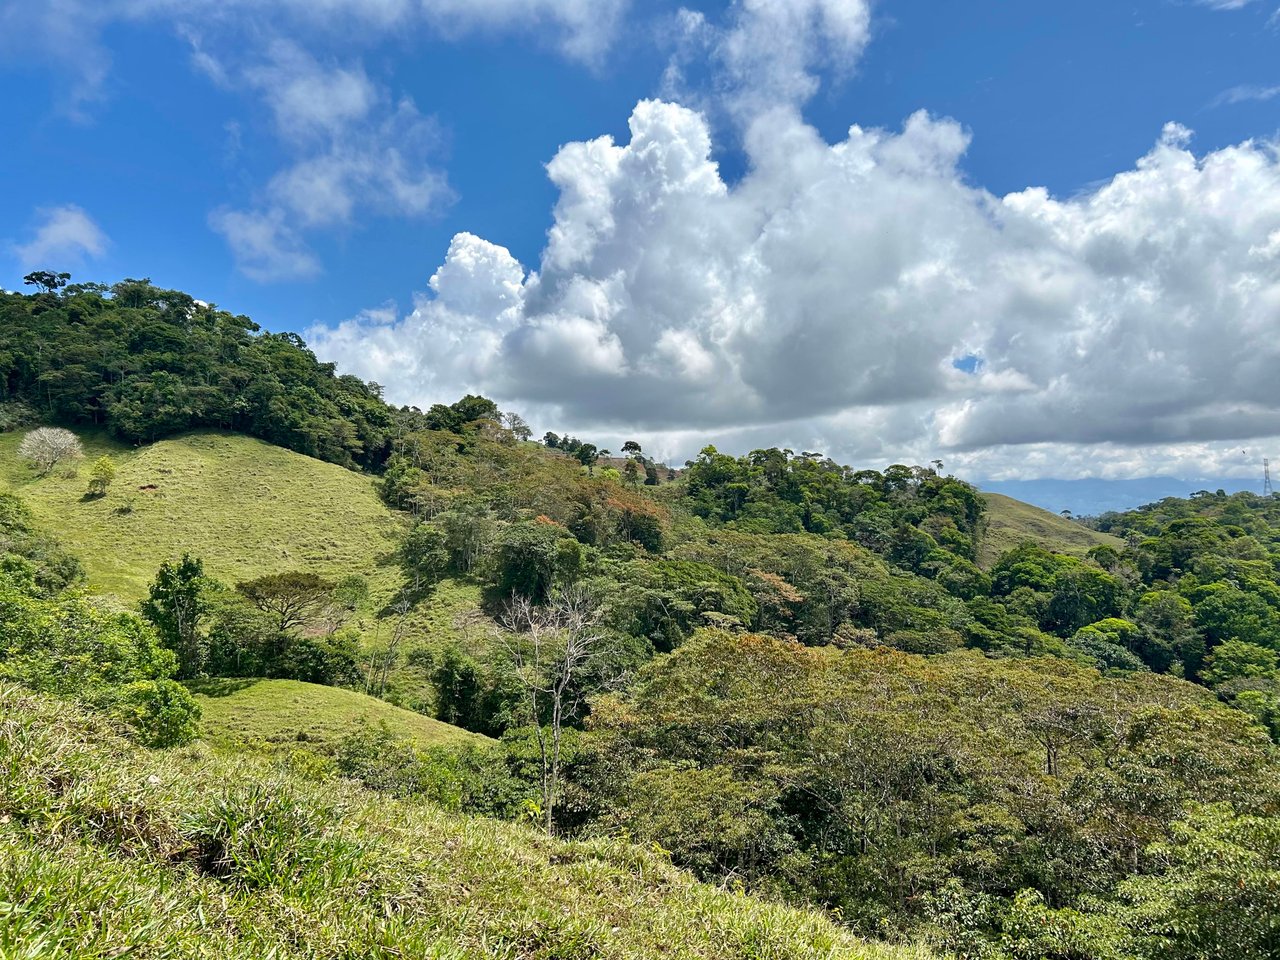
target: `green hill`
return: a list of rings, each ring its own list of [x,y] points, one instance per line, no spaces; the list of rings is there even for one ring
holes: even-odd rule
[[[227,679],[192,685],[202,708],[202,728],[207,738],[221,742],[305,743],[311,746],[322,745],[362,727],[385,723],[398,736],[407,737],[421,747],[485,739],[442,722],[353,691],[290,680]]]
[[[656,854],[613,840],[567,843],[546,839],[527,828],[392,800],[346,784],[301,777],[257,761],[215,755],[203,747],[167,752],[140,751],[67,704],[0,689],[0,952],[5,956],[90,960],[127,955],[180,958],[472,958],[718,958],[928,960],[924,949],[866,946],[822,917],[698,883]]]
[[[88,461],[107,452],[117,461],[118,472],[106,498],[86,500],[87,468],[74,472],[58,468],[47,478],[35,479],[32,470],[15,457],[22,433],[0,434],[0,476],[23,497],[46,529],[84,561],[92,588],[130,600],[141,598],[161,562],[185,551],[202,558],[208,573],[230,583],[286,569],[302,569],[336,577],[352,573],[367,577],[375,593],[386,592],[397,571],[378,562],[389,551],[399,522],[378,498],[370,477],[244,436],[211,432],[196,433],[134,449],[93,434],[81,434]]]
[[[1124,544],[1119,538],[1094,530],[1038,507],[1000,494],[983,492],[987,508],[979,549],[979,565],[989,569],[1002,553],[1028,540],[1033,540],[1048,550],[1067,554],[1082,555],[1094,546],[1106,544],[1120,549]]]

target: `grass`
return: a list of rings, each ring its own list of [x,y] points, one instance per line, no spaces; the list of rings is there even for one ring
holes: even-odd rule
[[[396,629],[394,617],[377,617],[398,592],[404,579],[389,557],[404,521],[381,502],[370,477],[240,435],[205,431],[135,448],[115,442],[100,431],[78,431],[86,453],[78,469],[58,468],[42,479],[15,455],[22,432],[0,433],[0,484],[19,493],[43,526],[84,562],[92,590],[130,603],[142,598],[161,563],[187,552],[203,560],[206,573],[228,584],[275,572],[300,569],[335,578],[354,573],[370,582],[370,598],[357,612],[355,623],[371,650],[385,643]],[[478,585],[446,579],[406,615],[403,649],[438,651],[455,642],[478,654],[485,650]],[[389,695],[414,708],[430,710],[435,693],[423,670],[402,661],[391,671]],[[117,462],[118,474],[105,498],[87,500],[88,464],[105,453]]]
[[[146,958],[402,958],[544,960],[711,958],[718,960],[929,960],[926,949],[877,946],[857,941],[820,915],[701,885],[656,854],[613,839],[564,844],[517,825],[457,817],[434,808],[401,802],[343,783],[300,776],[260,760],[224,756],[201,746],[159,754],[138,749],[70,706],[10,689],[0,691],[0,955],[9,960],[91,960],[128,955]]]
[[[92,588],[130,601],[142,598],[160,563],[185,551],[203,559],[207,573],[230,583],[288,569],[302,569],[333,577],[354,573],[366,577],[376,592],[388,597],[398,585],[398,572],[380,561],[390,550],[399,521],[380,501],[369,477],[243,436],[201,431],[134,450],[94,434],[82,434],[87,456],[77,473],[59,468],[43,479],[15,457],[21,433],[0,434],[0,477],[24,498],[44,526],[85,563]],[[87,463],[107,452],[117,461],[118,473],[106,497],[86,500]]]
[[[1111,535],[1092,530],[1080,524],[1034,506],[1000,494],[982,493],[987,505],[986,526],[979,548],[979,565],[989,569],[1003,553],[1028,540],[1034,541],[1051,551],[1081,556],[1094,546],[1105,544],[1121,549],[1124,542]]]
[[[422,748],[481,738],[445,723],[353,691],[290,680],[213,680],[191,686],[202,708],[202,729],[208,738],[220,744],[300,744],[322,748],[351,731],[385,722],[394,733],[411,739]]]

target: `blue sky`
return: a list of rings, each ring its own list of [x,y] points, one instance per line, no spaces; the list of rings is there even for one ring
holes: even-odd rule
[[[1040,322],[1014,310],[1003,326],[980,321],[976,303],[938,321],[920,314],[882,315],[858,298],[865,287],[831,288],[825,305],[848,298],[851,312],[811,325],[816,306],[774,289],[739,292],[742,263],[756,261],[767,232],[801,214],[749,200],[766,189],[764,142],[800,134],[837,146],[853,124],[900,134],[915,111],[928,111],[930,160],[918,183],[968,198],[920,244],[954,227],[959,248],[985,205],[1039,185],[1065,207],[1033,212],[1038,225],[1057,223],[1164,142],[1195,162],[1253,141],[1261,171],[1224,173],[1251,220],[1188,221],[1177,249],[1214,231],[1252,231],[1239,329],[1264,327],[1280,268],[1256,260],[1275,227],[1272,142],[1280,132],[1280,17],[1273,0],[1026,3],[833,0],[741,0],[735,3],[596,0],[338,0],[328,4],[144,0],[72,0],[46,5],[0,1],[0,86],[7,108],[7,146],[0,158],[0,284],[13,289],[32,266],[72,270],[78,280],[145,275],[278,328],[308,333],[323,355],[387,384],[393,399],[425,403],[461,389],[481,389],[534,413],[539,426],[642,435],[678,456],[706,436],[732,448],[774,441],[874,462],[942,452],[980,474],[1243,472],[1239,453],[1280,433],[1280,421],[1259,396],[1176,395],[1108,422],[1062,430],[1054,392],[1066,375],[1042,361],[1063,348],[1045,341],[1031,357],[1014,349]],[[702,131],[671,115],[653,120],[659,139],[708,136],[724,191],[773,225],[741,240],[737,261],[685,291],[617,253],[573,251],[512,303],[486,294],[505,276],[517,287],[548,257],[548,229],[577,215],[555,207],[588,173],[576,168],[553,184],[545,168],[563,146],[608,136],[625,146],[636,103],[654,97],[700,112]],[[1060,261],[1075,239],[992,251],[991,257],[1033,255],[1081,288],[1063,308],[1102,342],[1145,321],[1108,290],[1086,288]],[[462,232],[488,245],[452,248],[464,265],[484,261],[487,279],[452,285],[460,302],[486,305],[466,315],[429,283]],[[792,386],[752,370],[751,358],[717,352],[744,331],[775,324],[789,336],[753,343],[752,351],[775,349]],[[850,204],[880,190],[857,224],[891,212],[895,192],[915,189],[908,172],[892,182],[848,184]],[[707,283],[768,308],[744,321],[708,313]],[[856,250],[828,263],[798,242],[786,252],[816,274],[863,271]],[[1207,311],[1197,294],[1166,283],[1154,296],[1162,316]],[[1137,383],[1195,379],[1173,354],[1154,359]],[[569,288],[601,290],[624,273],[615,304],[584,307]],[[1244,351],[1222,358],[1213,375],[1257,381]],[[667,256],[669,238],[635,224],[631,242]],[[572,370],[558,372],[547,351],[572,353],[586,336],[592,344]],[[422,335],[423,324],[463,344],[466,364]],[[895,265],[896,277],[940,267],[936,244],[919,263]],[[731,367],[741,383],[714,394],[706,385]],[[1216,181],[1206,173],[1193,203],[1210,207]],[[1114,209],[1078,229],[1091,236],[1116,220]],[[491,347],[489,330],[506,345],[483,365],[470,360]],[[809,77],[801,92],[782,92],[776,78]],[[698,262],[698,245],[674,249],[677,262]],[[918,372],[903,357],[918,348],[931,358]],[[1117,269],[1079,255],[1104,281]],[[707,315],[702,326],[680,327],[683,311]],[[811,369],[823,391],[796,390]],[[1192,335],[1180,348],[1193,359],[1203,342]],[[1126,291],[1157,282],[1132,273]],[[352,320],[393,300],[397,309]],[[1217,251],[1215,271],[1236,269]],[[948,276],[980,268],[951,263]],[[540,383],[528,371],[550,362]],[[890,151],[868,162],[893,165]]]

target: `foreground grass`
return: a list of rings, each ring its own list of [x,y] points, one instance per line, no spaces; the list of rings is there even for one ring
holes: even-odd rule
[[[310,783],[257,762],[217,756],[204,747],[155,755],[134,747],[67,705],[8,689],[0,690],[0,955],[8,960],[90,959],[124,956],[179,958],[479,958],[694,958],[927,960],[927,951],[866,945],[847,936],[824,918],[701,885],[649,852],[618,842],[562,843],[541,838],[525,828],[445,814],[340,784]]]
[[[394,734],[413,740],[421,748],[484,739],[437,720],[392,705],[384,701],[349,690],[289,680],[226,679],[192,685],[202,710],[202,728],[207,738],[222,744],[301,744],[321,748],[358,729],[385,723]]]
[[[388,595],[398,586],[397,572],[384,562],[400,522],[379,499],[370,477],[243,436],[210,432],[195,433],[136,449],[115,443],[101,435],[81,433],[87,455],[78,472],[60,469],[41,479],[15,457],[21,433],[0,434],[0,477],[22,496],[44,526],[85,563],[92,588],[130,601],[142,598],[160,563],[186,551],[203,559],[207,573],[230,583],[288,569],[300,569],[335,577],[353,573],[366,577],[376,592]],[[106,498],[86,499],[87,463],[107,452],[117,461],[118,472]]]
[[[1001,554],[1029,540],[1034,541],[1046,549],[1065,554],[1082,555],[1095,546],[1104,544],[1123,549],[1123,541],[1111,535],[1096,531],[1043,509],[1003,495],[983,492],[987,507],[984,532],[979,547],[979,565],[987,569],[993,566]]]

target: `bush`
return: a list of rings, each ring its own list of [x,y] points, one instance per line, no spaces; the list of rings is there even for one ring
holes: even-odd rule
[[[518,816],[537,792],[534,782],[514,773],[502,748],[489,745],[457,747],[437,747],[422,752],[407,739],[396,735],[383,723],[374,728],[361,728],[339,741],[334,759],[339,773],[370,788],[400,797],[426,800],[448,810],[510,819]]]
[[[185,745],[196,739],[199,734],[200,707],[192,695],[180,684],[171,680],[161,679],[134,682],[123,689],[117,711],[135,730],[136,740],[147,746],[161,748]]]
[[[14,494],[0,493],[0,559],[10,556],[27,561],[25,565],[7,561],[10,566],[21,567],[25,572],[23,576],[31,581],[39,592],[45,595],[52,595],[84,580],[84,572],[79,560],[67,552],[52,538],[37,531],[34,519],[25,504]]]
[[[160,680],[172,677],[177,663],[172,653],[161,646],[152,627],[133,614],[108,612],[82,596],[71,594],[50,601],[26,594],[8,581],[0,580],[0,662],[0,678],[15,680],[37,690],[71,696],[98,705],[115,701],[118,688],[140,680]]]
[[[352,633],[342,631],[325,637],[307,637],[291,639],[278,661],[268,665],[269,675],[275,678],[292,679],[326,685],[353,684],[359,677],[358,661],[359,651],[359,637]]]

